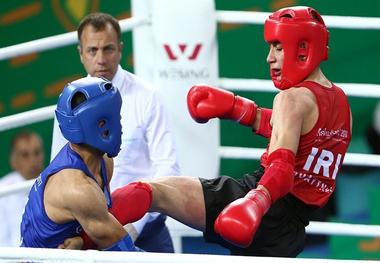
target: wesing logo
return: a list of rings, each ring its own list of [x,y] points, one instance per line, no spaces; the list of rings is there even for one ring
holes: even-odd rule
[[[201,43],[196,44],[180,44],[176,45],[162,44],[170,63],[171,62],[175,62],[175,67],[169,66],[161,68],[158,71],[160,78],[173,80],[194,79],[208,79],[210,76],[209,68],[206,66],[201,67],[192,63],[192,62],[196,61],[199,56],[200,51],[202,47]]]
[[[179,56],[183,55],[187,55],[187,58],[190,60],[195,60],[197,57],[199,53],[202,46],[202,44],[196,44],[193,50],[189,52],[190,51],[186,51],[187,47],[187,44],[179,44],[178,46],[179,50],[178,48],[176,51],[177,54],[174,54],[172,49],[168,44],[164,44],[164,48],[170,60],[177,60]]]

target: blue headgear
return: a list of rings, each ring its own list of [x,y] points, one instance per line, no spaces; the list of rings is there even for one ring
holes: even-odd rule
[[[108,154],[109,157],[115,157],[119,153],[121,144],[121,134],[120,111],[122,103],[122,98],[117,88],[109,81],[100,77],[87,77],[72,82],[66,85],[58,100],[57,107],[55,113],[63,136],[69,141],[73,143],[84,143],[94,147]],[[78,93],[81,93],[88,99],[74,108],[72,108],[72,102],[73,96]],[[100,121],[104,121],[104,125],[99,127]]]

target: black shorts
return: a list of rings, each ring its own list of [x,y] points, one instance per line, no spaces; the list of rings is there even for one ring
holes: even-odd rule
[[[310,217],[314,209],[288,193],[284,198],[277,200],[263,217],[257,231],[251,244],[248,248],[241,248],[233,245],[225,240],[218,234],[214,231],[214,222],[222,210],[233,201],[246,195],[252,189],[256,188],[258,182],[265,171],[264,167],[261,167],[251,175],[246,174],[242,179],[236,179],[226,176],[222,176],[215,179],[200,179],[203,189],[206,208],[206,230],[204,234],[205,241],[218,244],[230,250],[232,255],[268,256],[275,257],[295,257],[302,252],[306,235],[305,228],[309,223]]]

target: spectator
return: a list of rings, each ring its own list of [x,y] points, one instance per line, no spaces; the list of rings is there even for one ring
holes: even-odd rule
[[[17,183],[37,178],[40,173],[42,172],[44,164],[44,152],[42,138],[36,133],[28,130],[18,133],[12,140],[10,146],[10,166],[14,170],[0,179],[0,188]],[[0,246],[5,247],[18,247],[20,244],[20,228],[21,218],[27,198],[27,192],[21,192],[5,196],[0,198]]]

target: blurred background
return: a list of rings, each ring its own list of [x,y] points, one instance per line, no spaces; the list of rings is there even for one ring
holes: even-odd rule
[[[0,61],[1,82],[0,117],[7,116],[50,105],[56,104],[59,95],[66,83],[86,75],[78,55],[76,44],[61,48]],[[108,13],[120,20],[131,17],[130,0],[15,0],[0,2],[0,48],[59,34],[74,31],[80,20],[89,13],[99,11]],[[367,83],[380,84],[380,79],[377,67],[380,60],[380,30],[364,30],[330,29],[330,56],[327,62],[322,63],[321,67],[327,78],[336,83]],[[380,170],[345,166],[338,177],[336,191],[326,208],[316,216],[315,220],[346,222],[370,224],[380,224],[380,206],[378,202],[380,195]],[[220,23],[218,27],[219,67],[219,77],[269,79],[269,69],[266,60],[268,47],[263,38],[263,25],[244,25]],[[283,7],[297,5],[305,5],[312,6],[323,15],[379,17],[379,0],[356,1],[326,0],[258,0],[254,1],[244,0],[235,1],[225,0],[215,0],[216,10],[232,10],[272,12]],[[380,259],[380,239],[370,238],[330,236],[313,236],[308,239],[308,248],[300,256],[307,257],[362,259]],[[368,132],[373,125],[373,116],[378,99],[349,97],[354,121],[353,136],[348,152],[355,153],[377,153],[374,149],[380,146],[380,140],[369,140]],[[0,141],[0,177],[11,171],[9,164],[9,142],[15,133],[24,129],[30,129],[39,133],[43,138],[46,155],[45,167],[48,163],[50,154],[53,119],[23,127],[1,132]],[[248,129],[227,121],[221,121],[221,145],[262,148],[266,146],[267,141],[252,134]],[[250,160],[228,160],[222,159],[219,173],[237,178],[256,169],[260,163]],[[124,69],[133,72],[132,33],[128,32],[121,35],[124,46],[121,64]],[[271,108],[274,93],[256,92],[242,92],[236,93],[256,101],[260,106]],[[190,247],[183,252],[193,252]]]

